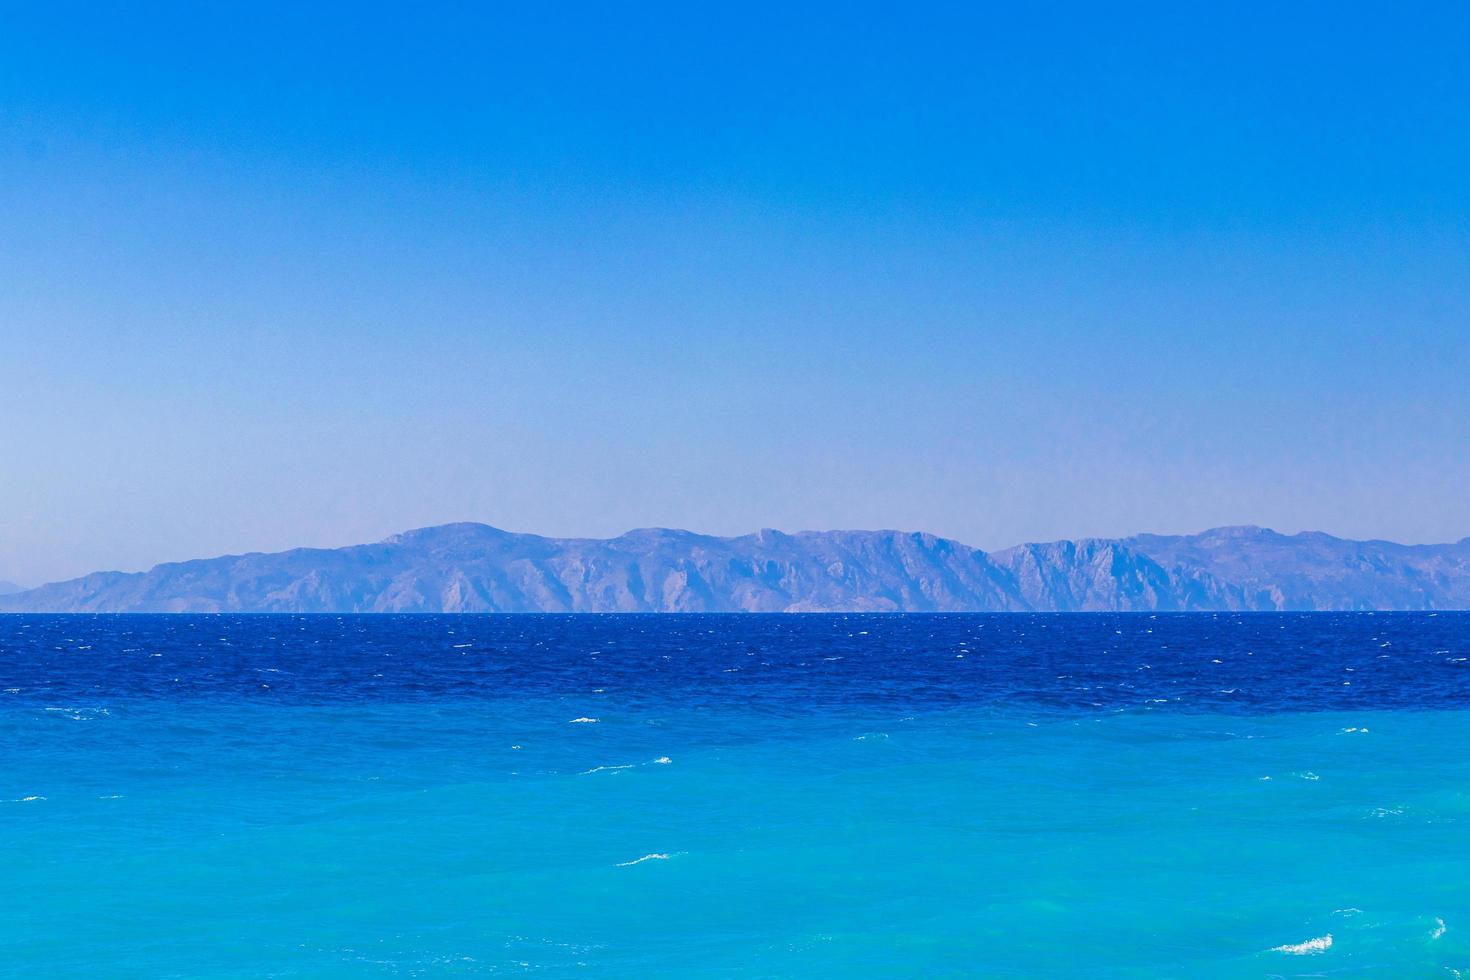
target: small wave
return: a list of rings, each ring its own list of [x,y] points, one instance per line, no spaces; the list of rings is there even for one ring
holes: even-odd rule
[[[28,802],[45,801],[47,798],[43,796],[35,795],[31,795],[13,800],[12,802]]]
[[[1321,777],[1314,772],[1308,771],[1307,772],[1293,773],[1297,777],[1309,781],[1319,781]]]
[[[675,852],[673,853],[651,853],[629,861],[617,863],[615,866],[620,867],[630,867],[645,862],[655,860],[668,860],[685,852]]]
[[[664,765],[671,764],[671,758],[666,756],[662,756],[645,763],[610,765],[600,765],[588,770],[583,771],[581,774],[591,774],[604,771],[617,771],[629,769],[644,765]]]
[[[593,724],[598,723],[601,719],[582,716],[571,720],[567,723],[580,724]]]
[[[1361,733],[1367,734],[1370,730],[1365,727],[1349,727],[1340,729],[1339,734]]]
[[[1279,952],[1294,955],[1309,955],[1324,952],[1332,946],[1334,940],[1330,933],[1321,937],[1313,938],[1297,944],[1286,944],[1272,948],[1272,952]]]
[[[106,708],[79,708],[57,707],[47,707],[42,710],[48,713],[60,715],[77,721],[89,720],[110,715],[110,711]]]
[[[1435,917],[1436,926],[1431,933],[1431,939],[1436,940],[1442,937],[1446,931],[1446,926],[1445,921],[1441,918]]]

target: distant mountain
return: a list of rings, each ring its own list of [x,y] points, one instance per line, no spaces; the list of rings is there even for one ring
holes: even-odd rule
[[[667,529],[640,529],[612,539],[555,539],[464,522],[408,532],[375,544],[231,556],[160,565],[143,573],[104,572],[0,597],[0,612],[518,612],[1081,611],[1470,609],[1470,537],[1455,544],[1408,546],[1379,541],[1350,541],[1315,532],[1287,536],[1259,527],[1220,528],[1189,536],[1145,535],[1023,545],[989,554],[934,535],[889,531],[772,532],[725,538]]]
[[[0,596],[9,595],[25,591],[24,587],[10,581],[0,580]]]
[[[1239,594],[1222,608],[1310,610],[1403,610],[1470,609],[1470,537],[1453,544],[1405,545],[1380,540],[1360,541],[1341,539],[1318,531],[1288,536],[1255,526],[1218,528],[1190,536],[1138,535],[1121,543],[1171,568],[1182,569],[1231,585]]]

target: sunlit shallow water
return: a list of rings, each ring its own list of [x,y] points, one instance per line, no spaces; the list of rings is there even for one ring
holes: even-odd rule
[[[0,891],[0,971],[70,975],[217,977],[367,975],[1341,977],[1470,977],[1470,712],[1470,616],[1218,616],[0,618],[0,835],[7,887]]]

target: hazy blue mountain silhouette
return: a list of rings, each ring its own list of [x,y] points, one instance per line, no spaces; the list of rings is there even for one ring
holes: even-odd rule
[[[0,597],[0,611],[105,612],[438,612],[941,611],[1406,610],[1470,608],[1470,537],[1455,544],[1406,546],[1383,541],[1353,541],[1315,532],[1286,536],[1258,527],[1227,527],[1185,536],[1156,535],[1029,544],[991,553],[928,534],[891,531],[763,532],[726,538],[665,529],[641,529],[610,539],[561,539],[507,532],[483,524],[460,523],[409,531],[371,545],[239,555],[164,564],[142,573],[103,572]]]

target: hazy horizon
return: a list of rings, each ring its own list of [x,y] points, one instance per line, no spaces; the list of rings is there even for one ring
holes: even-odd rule
[[[655,524],[726,535],[763,527],[917,528],[991,551],[1021,542],[1249,524],[1409,543],[1455,541],[1470,533],[1470,278],[1470,84],[1461,62],[1470,34],[1463,9],[1437,4],[1394,18],[1356,7],[964,9],[808,5],[724,13],[683,8],[396,11],[261,3],[247,16],[184,5],[134,12],[33,7],[11,13],[0,45],[0,323],[0,576],[26,585],[192,557],[373,541],[405,529],[469,519],[556,536],[604,537]]]
[[[762,530],[772,530],[769,526],[724,534],[665,525],[647,525],[607,535],[551,535],[530,529],[510,528],[486,521],[453,521],[440,524],[401,529],[375,538],[321,545],[295,545],[280,549],[246,548],[223,553],[165,557],[134,568],[93,568],[77,575],[40,582],[22,582],[0,575],[0,585],[10,584],[29,589],[98,572],[145,572],[162,565],[250,554],[272,554],[299,548],[336,549],[376,543],[400,534],[457,524],[477,524],[515,535],[539,536],[560,540],[611,540],[640,531],[659,530],[690,533],[701,536],[729,538],[753,535]],[[984,547],[975,543],[944,535],[936,535],[990,554],[1029,544],[1048,543],[1053,541],[1108,540],[1141,536],[1189,536],[1233,528],[1254,528],[1288,537],[1302,534],[1321,533],[1344,540],[1374,541],[1406,546],[1454,544],[1470,538],[1468,534],[1436,541],[1400,541],[1372,537],[1359,539],[1318,528],[1287,530],[1252,524],[1229,524],[1181,531],[1142,530],[1121,535],[1074,535],[1048,539],[1020,540],[996,547]],[[803,528],[773,528],[781,533],[792,534],[816,533],[820,534],[882,532],[935,534],[927,529],[880,527],[867,528],[807,527]]]

